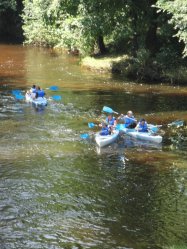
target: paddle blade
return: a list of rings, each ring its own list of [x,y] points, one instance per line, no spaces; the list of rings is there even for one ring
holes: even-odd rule
[[[61,96],[55,95],[51,97],[53,98],[52,99],[56,101],[59,101],[63,98]]]
[[[124,129],[125,127],[126,129],[125,124],[117,124],[116,126],[116,130],[120,130],[119,131]]]
[[[168,124],[168,126],[174,126],[178,128],[179,127],[183,126],[184,125],[184,121],[180,120],[176,120],[176,121],[171,122],[173,123]]]
[[[88,123],[88,127],[90,128],[94,128],[95,126],[95,124],[93,123]]]
[[[24,99],[24,96],[20,94],[16,94],[18,95],[15,95],[15,97],[17,100],[21,100]]]
[[[21,94],[21,90],[17,89],[13,90],[12,89],[12,93],[14,96],[17,95]]]
[[[56,91],[60,88],[57,86],[50,86],[49,89],[53,91]]]
[[[88,139],[89,138],[89,134],[85,133],[86,134],[82,134],[81,133],[80,138],[84,139]]]
[[[104,106],[102,110],[104,111],[102,112],[112,113],[114,113],[119,114],[112,109],[112,108],[105,106]]]
[[[159,129],[157,128],[159,127],[153,126],[149,128],[151,129],[150,130],[154,133],[158,132]]]

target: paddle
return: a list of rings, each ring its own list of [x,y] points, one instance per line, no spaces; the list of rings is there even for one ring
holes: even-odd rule
[[[57,86],[50,86],[49,89],[53,91],[56,91],[60,88]]]
[[[159,130],[159,128],[163,125],[156,125],[148,124],[148,130],[149,130],[154,133],[158,132]]]
[[[95,128],[93,127],[97,126],[99,125],[92,123],[94,122],[90,122],[89,124],[88,122],[88,127],[91,128]]]
[[[112,108],[105,106],[104,106],[102,110],[103,112],[112,113],[119,114],[112,109]]]
[[[133,122],[137,122],[137,120],[135,118],[127,116],[128,115],[121,114],[118,119],[127,118],[130,120],[135,121]]]
[[[12,93],[14,96],[17,95],[21,94],[21,90],[17,89],[13,90],[12,89]]]
[[[17,95],[14,95],[17,100],[21,100],[25,98],[25,96],[20,94],[15,94]]]
[[[88,139],[89,138],[89,134],[85,133],[84,134],[80,134],[80,138],[84,139]]]
[[[62,98],[62,97],[58,95],[54,95],[53,97],[52,95],[52,99],[56,101],[60,101]]]
[[[117,124],[116,126],[116,130],[124,130],[122,129],[126,128],[125,124]]]
[[[173,126],[178,127],[176,128],[183,126],[184,125],[184,121],[180,120],[175,120],[177,121],[174,121],[170,123],[167,125],[168,127]]]
[[[183,126],[184,125],[184,121],[180,120],[175,120],[177,121],[174,121],[168,124],[164,125],[156,125],[148,124],[148,128],[152,130],[153,132],[157,132],[159,129],[159,128],[164,126],[169,127],[173,127],[171,126],[176,127],[178,127],[176,128]]]
[[[124,131],[122,130],[126,129],[126,133],[131,132],[137,131],[133,128],[126,128],[125,124],[117,124],[115,128],[117,129],[115,130]]]
[[[126,128],[126,125],[124,124],[117,124],[116,126],[116,130],[117,130],[121,131],[119,130],[123,131],[123,129],[126,129],[127,134],[129,132],[137,131],[135,130],[137,129],[131,128]],[[158,130],[159,129],[155,126],[151,125],[149,126],[148,124],[148,128],[152,133],[156,133]]]
[[[159,132],[157,131],[159,130],[157,126],[151,126],[153,127],[148,127],[149,130],[150,128],[151,132],[155,133]]]

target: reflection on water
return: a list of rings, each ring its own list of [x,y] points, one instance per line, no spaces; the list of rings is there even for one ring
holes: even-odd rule
[[[185,98],[186,88],[178,88],[176,98],[172,98],[175,89],[168,86],[139,86],[135,84],[125,83],[106,75],[98,75],[82,70],[75,58],[56,54],[48,50],[33,48],[23,48],[19,46],[0,46],[2,54],[0,61],[0,121],[0,219],[0,248],[11,249],[18,248],[22,249],[99,248],[131,248],[135,249],[162,248],[184,248],[187,239],[186,234],[186,187],[187,158],[186,127],[162,127],[164,138],[162,145],[157,145],[132,139],[124,135],[115,143],[108,147],[100,149],[95,146],[93,135],[97,128],[89,130],[87,122],[99,122],[101,110],[104,105],[110,106],[119,112],[125,112],[129,109],[133,109],[138,119],[143,113],[150,122],[167,124],[171,121],[178,119],[186,120],[186,109],[187,105]],[[34,83],[39,84],[45,89],[49,103],[46,108],[38,109],[27,103],[15,100],[11,93],[11,89],[21,89],[23,92]],[[79,137],[83,133],[90,133],[90,139],[84,141]],[[58,85],[60,90],[53,92],[48,89],[50,85]],[[62,101],[53,101],[52,95],[62,95]]]

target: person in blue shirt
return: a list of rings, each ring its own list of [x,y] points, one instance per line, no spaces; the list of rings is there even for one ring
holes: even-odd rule
[[[45,95],[44,89],[43,91],[38,85],[36,88],[36,98],[40,97],[44,97]]]
[[[120,120],[124,123],[126,128],[135,128],[137,124],[137,121],[133,115],[133,112],[129,110],[126,115],[122,114],[118,117],[118,120]]]
[[[30,88],[31,89],[26,91],[26,96],[25,94],[26,98],[30,98],[35,99],[36,97],[36,85],[34,85]]]
[[[100,135],[110,135],[115,127],[117,123],[116,122],[116,118],[110,113],[109,113],[105,120],[106,121],[104,121],[100,124],[99,125],[101,128],[102,126],[102,129],[100,133]]]
[[[36,97],[36,92],[37,90],[36,85],[33,85],[30,90],[30,95],[32,99],[35,99]]]
[[[106,122],[107,122],[109,126],[115,126],[116,124],[116,119],[112,114],[108,114],[108,116],[106,118]]]
[[[36,85],[33,85],[30,90],[31,93],[35,93],[36,91]]]
[[[100,134],[100,135],[105,136],[106,135],[110,135],[111,134],[111,130],[107,123],[108,122],[102,122],[101,124],[102,128]]]
[[[148,126],[146,121],[143,117],[142,120],[141,118],[137,125],[135,129],[139,131],[140,132],[148,132]]]

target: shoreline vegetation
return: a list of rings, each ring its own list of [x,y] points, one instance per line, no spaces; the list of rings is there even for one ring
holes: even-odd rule
[[[141,63],[135,58],[131,57],[127,55],[105,55],[103,56],[87,56],[81,59],[81,66],[89,70],[94,71],[100,73],[110,73],[119,75],[123,78],[129,79],[138,82],[166,83],[176,85],[176,84],[185,85],[187,84],[187,69],[184,65],[180,65],[177,67],[168,69],[168,68],[163,69],[162,67],[158,68],[157,62],[153,61],[149,63]]]
[[[109,0],[103,1],[99,0],[65,1],[58,1],[54,0],[48,1],[39,0],[33,1],[11,0],[4,0],[0,7],[0,38],[4,37],[23,41],[24,44],[46,47],[63,49],[67,49],[70,54],[76,55],[80,55],[82,66],[100,72],[110,72],[138,82],[152,82],[187,85],[187,30],[186,26],[187,4],[187,0],[154,0],[150,1],[142,0],[131,0],[124,2],[123,0],[113,1]]]

